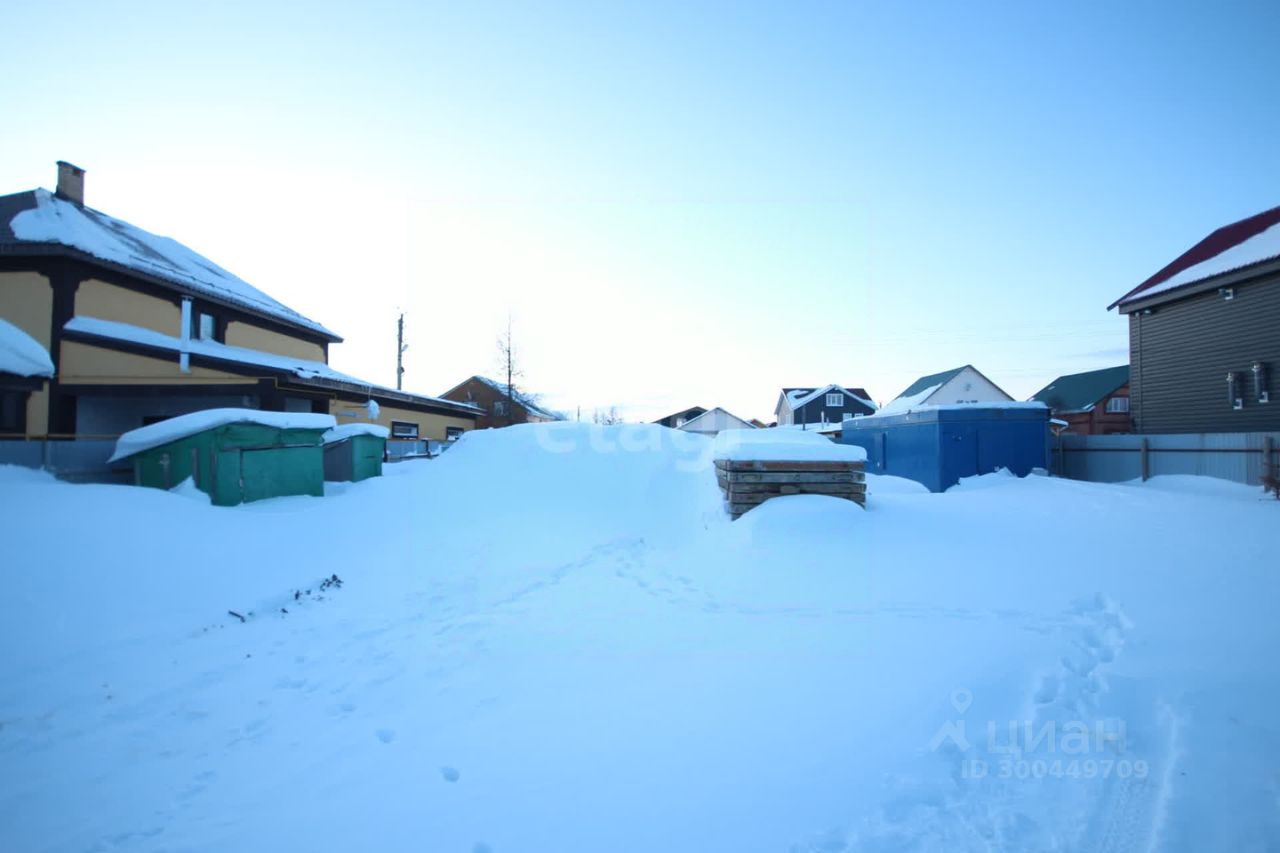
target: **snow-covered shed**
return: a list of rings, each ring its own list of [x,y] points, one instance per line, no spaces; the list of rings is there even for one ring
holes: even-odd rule
[[[127,432],[119,438],[110,462],[129,461],[133,466],[135,484],[168,489],[190,479],[219,506],[231,506],[264,498],[289,495],[324,496],[324,434],[337,425],[331,415],[308,413],[265,412],[249,409],[224,408],[207,410],[183,415]]]
[[[369,423],[349,423],[334,427],[324,432],[324,477],[326,481],[349,481],[354,482],[381,475],[389,430],[381,425]]]

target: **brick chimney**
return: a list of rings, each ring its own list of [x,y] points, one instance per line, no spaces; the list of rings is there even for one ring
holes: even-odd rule
[[[65,161],[57,161],[58,173],[56,191],[56,196],[70,201],[80,206],[84,205],[84,180],[85,170]]]

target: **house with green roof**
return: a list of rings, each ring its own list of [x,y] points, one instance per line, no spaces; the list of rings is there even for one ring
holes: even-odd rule
[[[970,364],[921,377],[881,409],[879,414],[891,414],[904,413],[920,407],[972,403],[987,403],[1010,402],[1014,399]]]
[[[1045,404],[1051,409],[1052,417],[1065,421],[1067,425],[1062,431],[1074,434],[1114,434],[1131,432],[1129,389],[1129,364],[1114,367],[1061,376],[1035,394],[1031,399]]]

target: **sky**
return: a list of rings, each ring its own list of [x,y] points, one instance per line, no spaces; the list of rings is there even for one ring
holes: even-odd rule
[[[970,363],[1020,400],[1060,375],[1126,362],[1126,321],[1105,307],[1217,227],[1280,204],[1280,3],[980,3],[191,3],[156,3],[15,3],[6,8],[0,96],[8,122],[0,141],[0,194],[54,185],[58,158],[86,168],[86,204],[184,243],[345,338],[329,355],[336,369],[394,385],[396,316],[406,314],[405,390],[437,395],[471,375],[498,373],[497,338],[510,319],[525,388],[572,416],[614,406],[629,420],[651,419],[697,404],[771,421],[780,387],[844,383],[887,403],[920,375]]]

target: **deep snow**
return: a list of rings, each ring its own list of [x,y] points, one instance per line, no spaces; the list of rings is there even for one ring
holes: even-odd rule
[[[440,459],[387,466],[384,478],[329,486],[331,493],[217,509],[188,495],[125,487],[60,484],[38,473],[0,468],[0,503],[6,531],[0,640],[0,849],[8,850],[819,851],[862,850],[1270,850],[1280,844],[1280,728],[1275,721],[1277,628],[1274,535],[1280,504],[1246,487],[1195,478],[1161,478],[1141,486],[988,475],[934,496],[910,482],[870,475],[868,507],[812,495],[777,499],[730,524],[721,511],[706,438],[660,428],[547,424],[471,433]],[[1030,725],[1039,743],[1010,755],[1009,723]],[[1064,739],[1079,722],[1092,732],[1084,746]]]
[[[54,367],[48,352],[42,345],[23,330],[0,317],[0,373],[7,373],[25,377],[40,376],[48,377],[54,375]]]

